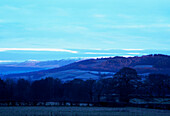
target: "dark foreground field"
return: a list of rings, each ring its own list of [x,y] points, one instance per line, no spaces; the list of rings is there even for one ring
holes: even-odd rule
[[[134,108],[130,107],[122,108],[115,108],[97,107],[0,107],[0,116],[170,116],[170,111],[166,110],[146,109],[144,108]]]

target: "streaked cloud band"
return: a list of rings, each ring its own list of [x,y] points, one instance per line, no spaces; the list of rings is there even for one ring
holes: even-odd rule
[[[103,54],[107,55],[108,54],[108,55],[111,54],[118,54],[120,53],[101,53],[89,52],[85,52],[85,54],[97,54],[95,55],[100,54],[98,55]]]
[[[6,60],[0,60],[0,63],[7,63],[14,62],[16,61]]]
[[[65,49],[58,49],[44,48],[0,48],[0,51],[47,51],[60,52],[66,52],[73,53],[77,53],[79,52]]]
[[[141,51],[145,49],[123,49],[121,50],[130,51]]]

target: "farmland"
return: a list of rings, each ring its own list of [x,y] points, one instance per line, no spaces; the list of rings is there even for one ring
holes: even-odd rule
[[[168,116],[170,115],[170,111],[168,110],[147,109],[145,108],[134,108],[130,107],[116,108],[98,107],[0,107],[0,116],[162,116]]]

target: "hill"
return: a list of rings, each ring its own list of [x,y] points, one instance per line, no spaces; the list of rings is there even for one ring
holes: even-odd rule
[[[103,74],[104,75],[107,77],[110,77],[112,73],[113,74],[120,70],[121,68],[125,67],[129,67],[134,69],[137,70],[138,74],[160,73],[165,74],[170,74],[170,56],[166,55],[157,54],[153,55],[150,55],[138,57],[127,57],[129,58],[123,57],[115,57],[105,58],[91,59],[75,62],[62,67],[39,71],[27,73],[17,74],[6,75],[2,77],[5,78],[19,78],[34,79],[32,80],[48,77],[50,76],[56,78],[65,79],[84,78],[82,79],[92,78],[94,77],[95,79]],[[88,78],[87,76],[88,74]]]
[[[6,64],[1,63],[0,66],[0,74],[9,74],[20,73],[24,73],[36,71],[45,70],[53,68],[57,68],[62,66],[67,65],[76,61],[80,59],[64,59],[66,60],[62,59],[64,60],[59,60],[43,61],[37,61],[31,60],[23,62],[19,62],[5,63]]]

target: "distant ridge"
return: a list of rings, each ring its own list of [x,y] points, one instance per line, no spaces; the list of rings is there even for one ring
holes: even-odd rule
[[[82,70],[89,71],[108,72],[116,72],[120,70],[120,69],[124,67],[128,67],[136,69],[139,74],[153,73],[170,74],[170,57],[169,55],[155,54],[153,55],[147,55],[139,57],[127,57],[129,58],[123,57],[115,57],[105,58],[91,59],[75,62],[59,68],[54,68],[52,69],[39,71],[27,73],[17,74],[5,75],[4,78],[26,78],[31,77],[29,78],[37,79],[43,77],[45,77],[52,74],[54,75],[58,72],[69,70]]]
[[[62,66],[67,65],[76,61],[80,59],[64,59],[62,60],[55,60],[45,61],[41,61],[31,60],[23,62],[14,62],[10,63],[0,64],[0,74],[7,74],[18,73],[31,72],[36,71],[45,70],[53,68],[57,68]]]

